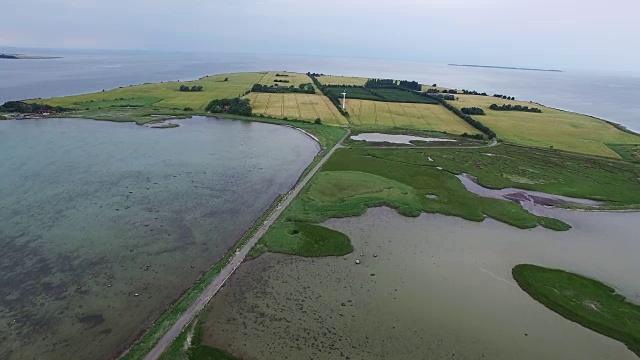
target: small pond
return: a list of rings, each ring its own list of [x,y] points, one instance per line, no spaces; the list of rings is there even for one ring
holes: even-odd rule
[[[380,143],[386,142],[387,143],[414,145],[410,142],[414,141],[433,142],[456,142],[456,140],[447,139],[441,138],[425,137],[406,135],[385,134],[381,133],[361,133],[363,134],[354,135],[350,137],[352,140],[361,141]]]

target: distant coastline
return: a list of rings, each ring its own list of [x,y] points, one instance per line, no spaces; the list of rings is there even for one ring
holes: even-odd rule
[[[514,67],[494,66],[481,65],[463,64],[448,64],[449,66],[464,67],[486,68],[499,69],[519,70],[526,71],[533,71],[554,72],[562,72],[562,70],[549,69],[527,68]]]
[[[55,59],[60,58],[62,57],[50,56],[37,56],[33,55],[13,54],[0,54],[0,59],[18,59],[16,60],[25,59]]]

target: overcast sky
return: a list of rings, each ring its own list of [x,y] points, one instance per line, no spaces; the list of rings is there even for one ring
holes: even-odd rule
[[[0,24],[0,46],[64,48],[178,50],[269,53],[405,59],[409,60],[574,69],[638,70],[640,63],[640,0],[343,0],[93,0],[2,0],[3,15]]]

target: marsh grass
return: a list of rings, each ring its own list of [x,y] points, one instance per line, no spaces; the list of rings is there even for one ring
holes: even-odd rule
[[[551,269],[529,264],[521,264],[513,268],[512,275],[520,287],[532,297],[551,310],[570,320],[599,333],[622,342],[637,355],[640,356],[640,306],[627,301],[624,296],[617,294],[614,289],[596,280],[561,270]]]

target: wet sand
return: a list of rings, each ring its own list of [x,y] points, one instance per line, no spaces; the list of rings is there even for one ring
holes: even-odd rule
[[[481,224],[436,214],[424,214],[417,218],[404,218],[388,208],[370,209],[363,217],[329,220],[325,225],[350,235],[355,248],[354,253],[346,257],[310,259],[270,254],[244,264],[221,292],[211,301],[204,343],[227,350],[246,359],[590,359],[638,359],[624,345],[564,319],[532,299],[515,284],[511,276],[511,268],[518,263],[531,263],[560,268],[594,277],[613,286],[633,301],[640,302],[640,262],[635,258],[640,249],[636,234],[637,214],[569,212],[555,209],[553,215],[571,224],[574,228],[567,232],[555,232],[541,228],[522,230],[488,219]],[[356,266],[356,258],[363,262]]]

